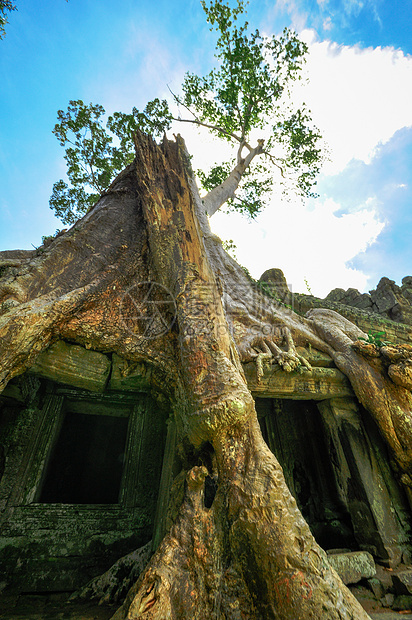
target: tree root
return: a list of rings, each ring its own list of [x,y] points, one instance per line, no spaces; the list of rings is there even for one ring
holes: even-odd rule
[[[277,335],[263,336],[260,335],[244,340],[239,348],[241,362],[252,361],[256,361],[257,377],[258,383],[263,375],[263,363],[268,362],[274,364],[278,364],[285,372],[291,372],[298,369],[310,371],[312,368],[309,362],[297,352],[290,329],[286,326],[277,329]]]
[[[378,347],[373,343],[365,342],[363,333],[345,318],[330,310],[313,309],[307,315],[319,336],[330,344],[332,356],[337,366],[349,379],[359,401],[371,414],[391,451],[400,471],[400,481],[409,480],[412,467],[412,346],[403,344]]]
[[[382,367],[394,384],[402,387],[408,390],[412,390],[412,346],[407,344],[395,345],[378,346],[372,343],[366,343],[358,339],[353,345],[353,349],[365,358],[371,360],[375,358],[380,360]]]
[[[131,362],[145,359],[167,369],[171,400],[180,434],[197,448],[207,441],[215,449],[217,490],[210,508],[204,506],[205,467],[195,467],[186,474],[186,493],[176,519],[113,619],[176,620],[289,620],[295,619],[364,620],[368,617],[330,567],[325,554],[315,542],[286,485],[279,465],[264,442],[231,337],[238,348],[242,361],[256,360],[260,374],[267,359],[276,363],[287,372],[311,366],[295,351],[300,339],[331,355],[337,366],[348,376],[361,403],[372,413],[405,475],[412,471],[412,393],[382,373],[383,357],[366,359],[352,349],[354,341],[366,334],[334,312],[313,310],[309,320],[275,304],[253,286],[242,270],[210,236],[201,237],[194,211],[202,202],[185,177],[185,165],[176,146],[166,141],[160,149],[148,137],[136,135],[136,160],[114,183],[114,188],[131,190],[104,196],[89,214],[30,263],[30,273],[22,269],[15,286],[4,291],[6,300],[26,302],[2,315],[1,330],[0,390],[11,378],[31,367],[35,358],[53,339],[64,338],[100,351],[114,352]],[[121,298],[136,282],[156,281],[173,292],[178,303],[177,328],[143,346],[118,318]],[[127,586],[119,586],[121,563],[87,588],[102,600],[116,600]],[[392,375],[408,377],[399,370],[401,361],[391,358]],[[197,274],[192,287],[185,287],[191,274]],[[126,561],[128,584],[132,580]]]
[[[212,511],[204,507],[204,483],[209,471],[203,466],[195,466],[186,475],[186,488],[185,497],[176,520],[151,559],[147,569],[130,591],[122,607],[117,611],[111,620],[134,620],[140,618],[147,620],[168,620],[174,618],[183,618],[216,620],[220,617],[214,613],[213,608],[221,571],[218,562],[222,536],[216,528]]]
[[[100,604],[108,603],[109,604],[121,602],[125,599],[127,593],[138,578],[146,566],[152,553],[152,543],[150,540],[146,545],[119,559],[108,571],[90,581],[82,588],[73,594],[70,598],[71,601],[86,599],[98,599]]]
[[[205,467],[194,467],[187,473],[185,498],[176,521],[151,559],[145,573],[130,591],[124,603],[112,620],[234,620],[284,620],[326,617],[330,620],[364,620],[368,617],[327,563],[326,554],[315,542],[284,482],[280,467],[257,433],[257,425],[241,425],[224,437],[216,455],[219,469],[218,490],[210,509],[204,506],[204,482],[208,472]],[[232,448],[238,446],[239,454],[228,446],[228,439]],[[232,476],[231,467],[237,467],[238,471]],[[242,448],[239,441],[244,432]]]

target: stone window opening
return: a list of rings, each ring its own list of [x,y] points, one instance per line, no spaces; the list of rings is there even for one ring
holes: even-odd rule
[[[2,535],[0,541],[0,582],[7,583],[7,588],[34,592],[75,590],[106,570],[119,558],[160,537],[158,522],[163,514],[169,481],[162,469],[165,445],[169,445],[170,458],[174,453],[174,425],[166,423],[170,416],[170,402],[158,393],[140,390],[141,382],[132,389],[108,388],[103,391],[85,389],[41,377],[35,378],[38,389],[29,400],[21,388],[21,382],[34,377],[27,375],[11,383],[0,399],[0,444],[4,445],[4,459],[0,490],[0,507],[2,511]]]
[[[68,401],[64,406],[62,423],[51,452],[37,499],[40,503],[84,504],[118,504],[122,478],[129,419],[128,415],[106,415],[88,411],[87,404],[72,403]]]

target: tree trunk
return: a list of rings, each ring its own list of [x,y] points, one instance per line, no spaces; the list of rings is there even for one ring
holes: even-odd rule
[[[241,158],[224,182],[210,191],[202,200],[204,209],[209,216],[211,216],[218,211],[220,207],[224,204],[231,198],[233,198],[241,180],[243,175],[250,165],[255,156],[259,155],[263,150],[263,144],[259,143],[258,146],[250,151],[245,158]]]
[[[368,617],[329,565],[324,551],[317,545],[284,481],[281,467],[262,439],[252,397],[245,382],[241,361],[256,359],[258,370],[265,359],[275,359],[286,371],[304,363],[293,345],[307,343],[331,354],[337,364],[349,377],[361,400],[374,416],[395,454],[406,485],[411,456],[411,404],[407,389],[393,383],[382,360],[378,364],[359,354],[351,345],[363,333],[336,314],[316,314],[306,319],[280,306],[255,289],[241,268],[225,253],[218,239],[211,233],[195,187],[182,141],[170,142],[165,139],[160,147],[147,137],[136,135],[136,161],[122,172],[91,212],[45,249],[25,258],[13,253],[3,257],[3,274],[0,283],[0,391],[11,378],[31,367],[39,353],[60,337],[99,351],[114,352],[131,362],[143,360],[152,366],[159,387],[170,400],[178,432],[181,456],[185,473],[185,496],[173,524],[114,618],[233,620],[241,619],[364,619]],[[156,283],[160,295],[144,316],[136,317],[133,307],[143,283]],[[217,490],[212,503],[204,504],[205,478],[213,480]],[[375,394],[385,386],[385,402]],[[173,304],[161,294],[170,294]]]

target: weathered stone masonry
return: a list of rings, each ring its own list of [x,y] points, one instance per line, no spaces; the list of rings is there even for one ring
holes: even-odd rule
[[[60,341],[42,353],[28,373],[12,381],[0,397],[1,493],[0,581],[5,588],[26,591],[73,590],[108,568],[116,559],[151,540],[154,547],[159,543],[166,528],[168,498],[173,477],[177,474],[174,423],[168,418],[171,407],[159,389],[159,382],[148,365],[131,364],[115,355],[110,356]],[[287,483],[319,543],[326,549],[344,548],[369,551],[379,563],[392,567],[410,560],[410,515],[408,503],[392,472],[386,447],[369,415],[359,405],[346,378],[327,355],[311,349],[299,349],[312,365],[312,371],[286,373],[276,366],[264,366],[264,376],[258,381],[254,362],[243,367],[254,398],[264,438],[282,465]],[[110,436],[103,451],[106,457],[99,465],[91,442],[81,443],[81,433],[96,437],[97,443]],[[75,463],[77,451],[83,454],[83,462]],[[86,488],[82,491],[80,481],[84,476]]]

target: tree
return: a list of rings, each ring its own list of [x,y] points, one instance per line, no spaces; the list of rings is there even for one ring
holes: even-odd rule
[[[255,359],[257,368],[270,357],[286,371],[303,364],[294,343],[308,344],[331,355],[338,367],[348,376],[359,399],[373,416],[387,441],[411,502],[412,422],[412,363],[410,347],[383,347],[380,351],[363,342],[364,334],[350,322],[330,310],[317,310],[305,318],[278,304],[254,286],[241,267],[226,254],[219,240],[211,234],[181,139],[158,146],[147,136],[136,134],[136,160],[121,173],[89,214],[40,252],[24,257],[10,253],[3,257],[0,284],[0,391],[10,379],[31,367],[39,353],[59,338],[99,351],[114,352],[132,364],[145,362],[167,398],[179,438],[179,457],[182,469],[171,491],[172,525],[114,619],[234,618],[266,619],[317,618],[366,620],[367,615],[329,566],[325,552],[317,545],[286,486],[280,466],[262,439],[251,395],[245,382],[240,362]],[[147,338],[146,327],[136,322],[131,331],[122,319],[124,296],[139,282],[155,281],[172,292],[176,305],[174,327],[155,338]],[[116,596],[116,579],[111,576],[88,587],[102,596]],[[212,504],[206,509],[204,502],[205,477],[213,477],[218,488]],[[153,315],[153,326],[163,318]]]
[[[108,118],[106,131],[102,126],[101,118],[105,111],[102,106],[71,101],[67,112],[58,111],[58,121],[53,132],[66,149],[66,158],[71,189],[62,179],[54,185],[50,206],[65,223],[73,223],[78,216],[85,213],[108,186],[113,178],[130,160],[133,149],[133,133],[138,129],[155,136],[161,136],[174,122],[190,123],[207,130],[234,146],[234,160],[217,163],[208,173],[197,171],[202,186],[208,193],[204,198],[206,212],[211,216],[225,203],[253,217],[263,208],[265,196],[276,182],[284,184],[287,190],[293,189],[305,196],[313,195],[313,186],[322,161],[319,132],[311,124],[310,114],[304,105],[297,107],[292,105],[291,90],[294,82],[300,78],[308,47],[291,30],[285,29],[280,37],[264,37],[257,31],[248,34],[248,24],[238,25],[239,17],[245,12],[245,3],[241,0],[232,8],[220,0],[213,0],[208,4],[202,2],[208,24],[219,33],[216,45],[217,66],[203,78],[187,72],[179,96],[171,92],[175,115],[167,101],[156,99],[148,103],[142,112],[134,108],[131,114],[116,112]],[[113,146],[114,137],[119,146]]]
[[[116,353],[131,363],[147,363],[168,401],[177,431],[181,471],[171,491],[172,525],[114,618],[235,620],[242,617],[250,620],[316,618],[364,620],[368,617],[328,564],[325,552],[317,545],[286,486],[280,466],[262,439],[252,398],[245,381],[241,362],[255,360],[258,376],[264,360],[275,360],[285,372],[308,365],[296,350],[295,343],[306,344],[329,354],[350,380],[360,402],[371,412],[389,446],[402,483],[412,503],[410,470],[412,465],[412,361],[409,347],[370,348],[360,329],[330,310],[314,310],[305,318],[278,304],[252,283],[242,268],[226,254],[219,239],[211,233],[205,211],[211,201],[200,198],[182,138],[156,145],[151,138],[137,131],[134,136],[135,158],[118,176],[90,212],[41,251],[24,256],[9,253],[3,257],[0,285],[0,390],[14,377],[32,366],[37,356],[58,338],[98,351]],[[124,296],[139,282],[157,282],[171,292],[176,306],[173,327],[150,339],[138,320],[130,331],[122,317]],[[217,489],[211,506],[204,507],[205,478],[213,477]],[[163,316],[153,315],[153,325],[164,324]],[[100,581],[91,586],[99,592]]]
[[[189,119],[178,116],[178,120],[206,127],[213,133],[237,146],[233,169],[227,164],[214,166],[208,175],[200,174],[203,187],[211,192],[205,199],[206,210],[210,216],[228,200],[254,217],[262,207],[262,196],[270,189],[277,172],[293,178],[296,189],[304,195],[312,195],[312,189],[321,161],[319,145],[320,133],[310,125],[310,116],[304,105],[294,110],[290,98],[290,89],[294,81],[300,78],[308,47],[291,31],[286,28],[280,37],[262,37],[258,30],[248,35],[248,23],[237,26],[238,17],[245,11],[245,3],[239,0],[235,10],[221,2],[201,2],[209,23],[219,34],[216,46],[218,66],[202,79],[188,72],[182,86],[182,95],[173,97],[179,107],[191,114]],[[265,162],[252,171],[251,163],[259,154]],[[252,136],[257,131],[262,132],[254,146],[250,145]]]
[[[7,17],[7,13],[16,10],[16,6],[12,4],[11,0],[0,0],[0,39],[4,38],[5,34],[5,27],[8,22]]]

